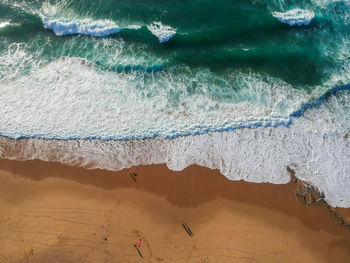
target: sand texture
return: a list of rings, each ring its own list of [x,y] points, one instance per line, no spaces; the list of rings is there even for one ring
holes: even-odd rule
[[[195,166],[190,167],[181,172],[172,172],[163,165],[140,166],[118,172],[99,170],[92,170],[38,161],[28,161],[24,162],[0,160],[0,263],[19,262],[36,262],[40,263],[55,262],[174,262],[208,263],[243,262],[350,262],[350,232],[347,227],[342,226],[325,206],[304,205],[295,195],[296,186],[293,181],[286,185],[258,184],[229,181],[217,171]],[[344,215],[345,224],[349,223],[349,209],[336,209]],[[182,224],[186,224],[194,235],[188,235]],[[140,256],[135,246],[141,239]],[[138,176],[130,176],[131,172],[135,172]]]

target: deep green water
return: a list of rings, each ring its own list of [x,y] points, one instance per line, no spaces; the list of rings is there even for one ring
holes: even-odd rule
[[[176,65],[195,67],[204,67],[219,73],[232,69],[249,70],[266,73],[294,85],[311,85],[320,84],[328,78],[327,74],[342,63],[331,52],[338,53],[343,46],[341,42],[348,37],[343,35],[348,33],[348,22],[338,18],[348,10],[348,6],[340,1],[335,3],[323,1],[323,6],[311,1],[259,1],[235,0],[145,1],[132,0],[116,1],[109,0],[99,1],[92,0],[52,1],[2,1],[0,7],[0,19],[20,25],[0,29],[1,50],[6,49],[11,42],[23,42],[28,44],[33,51],[44,46],[40,59],[51,61],[61,56],[84,57],[94,62],[108,63],[108,52],[104,53],[102,50],[94,51],[95,40],[88,36],[83,37],[71,36],[60,37],[55,35],[50,29],[45,29],[39,14],[47,15],[48,17],[75,20],[80,19],[101,20],[110,19],[120,26],[135,25],[145,26],[155,21],[159,21],[176,29],[178,33],[168,42],[160,45],[157,39],[145,27],[138,31],[126,30],[108,37],[115,39],[123,38],[126,47],[135,50],[134,56],[143,56],[142,52],[147,52],[148,57],[142,63],[150,65],[159,61],[171,66]],[[271,11],[287,11],[295,7],[312,10],[316,13],[316,17],[308,27],[291,27],[278,21],[271,15]]]

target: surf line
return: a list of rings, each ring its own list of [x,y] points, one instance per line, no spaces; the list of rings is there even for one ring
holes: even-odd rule
[[[216,128],[200,127],[199,126],[200,130],[193,132],[189,132],[180,134],[164,136],[162,137],[165,139],[173,139],[181,137],[201,135],[210,133],[234,131],[240,129],[244,129],[264,127],[265,128],[271,127],[276,128],[282,126],[289,128],[293,124],[293,120],[302,117],[306,111],[313,109],[318,107],[327,101],[327,99],[339,93],[344,92],[350,92],[350,83],[345,85],[339,85],[335,86],[327,91],[317,98],[304,104],[298,109],[292,113],[284,120],[276,121],[277,122],[269,121],[257,121],[254,123],[250,123],[244,124],[228,127],[220,128]],[[111,141],[123,141],[134,140],[151,139],[163,136],[155,132],[152,136],[131,136],[122,138],[118,138],[112,137],[104,138],[96,136],[80,137],[76,136],[76,137],[63,138],[57,137],[47,137],[43,135],[38,134],[38,135],[29,136],[25,135],[16,137],[12,137],[4,134],[0,131],[0,136],[4,138],[15,139],[13,140],[30,139],[55,140],[60,141],[90,140]]]

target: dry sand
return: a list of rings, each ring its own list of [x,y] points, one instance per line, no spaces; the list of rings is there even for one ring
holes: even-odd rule
[[[38,161],[29,161],[23,162],[0,160],[0,263],[15,262],[36,262],[41,263],[64,262],[214,262],[222,263],[230,262],[350,262],[350,232],[347,228],[341,227],[325,207],[306,206],[295,198],[295,185],[291,183],[284,185],[258,184],[229,181],[217,171],[193,165],[181,172],[169,171],[164,165],[142,166],[117,172],[98,170],[91,170]],[[190,237],[181,225],[182,221],[187,223],[194,235]],[[140,257],[134,246],[141,239],[140,251],[144,258]],[[350,213],[348,209],[339,209],[348,221]],[[136,183],[129,174],[132,171],[137,172]]]

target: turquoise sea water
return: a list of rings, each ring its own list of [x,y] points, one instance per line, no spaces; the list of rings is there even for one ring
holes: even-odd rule
[[[35,59],[48,62],[64,56],[85,58],[106,68],[112,68],[119,65],[132,65],[139,58],[138,65],[151,66],[158,63],[168,67],[206,68],[217,74],[223,74],[227,70],[249,70],[270,75],[297,86],[322,84],[327,78],[327,74],[341,63],[332,53],[340,53],[344,44],[338,42],[346,40],[347,16],[344,20],[339,18],[348,8],[346,3],[330,1],[319,6],[314,1],[248,1],[244,0],[162,1],[66,1],[1,1],[0,16],[3,21],[11,21],[10,25],[1,29],[1,49],[6,50],[10,43],[19,42],[28,44],[29,54],[42,49]],[[116,46],[120,45],[119,41],[123,39],[125,47],[130,52],[123,61],[111,60],[108,50],[96,50],[97,41],[88,36],[70,36],[64,37],[56,36],[53,31],[44,28],[43,17],[53,20],[66,21],[78,24],[85,19],[91,24],[101,21],[102,26],[106,20],[123,29],[131,25],[141,26],[140,30],[125,29],[118,33],[108,36]],[[316,17],[308,27],[291,27],[278,21],[271,13],[291,10],[295,8],[301,8],[315,12]],[[160,45],[158,39],[147,30],[146,26],[158,21],[177,30],[176,34],[169,42]]]

